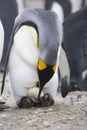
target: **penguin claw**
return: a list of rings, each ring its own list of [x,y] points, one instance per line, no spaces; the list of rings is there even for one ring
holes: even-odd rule
[[[19,106],[18,104],[19,108],[28,108],[37,106],[37,105],[38,102],[36,98],[32,97],[23,97],[21,100]]]
[[[47,93],[45,95],[39,98],[38,106],[41,107],[48,107],[54,104],[54,101],[51,95]]]

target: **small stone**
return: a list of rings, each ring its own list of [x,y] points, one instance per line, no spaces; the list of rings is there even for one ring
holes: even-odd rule
[[[52,109],[54,108],[49,108],[48,110],[49,112],[54,110]]]
[[[38,115],[33,115],[32,118],[36,118],[37,116]]]
[[[44,121],[43,124],[45,127],[50,127],[50,124],[46,121]]]
[[[77,94],[77,99],[81,98],[82,96],[80,93],[78,96]]]
[[[86,112],[86,117],[87,115],[87,110]]]
[[[5,119],[8,118],[7,114],[2,114],[1,117]]]
[[[0,127],[4,126],[2,125],[4,124],[0,124]]]

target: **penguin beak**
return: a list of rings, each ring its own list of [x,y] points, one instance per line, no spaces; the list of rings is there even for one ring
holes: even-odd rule
[[[38,63],[37,72],[38,70],[38,75],[40,83],[40,87],[38,97],[38,100],[43,89],[45,84],[51,79],[53,75],[56,70],[56,65],[48,65],[41,59],[39,59]]]

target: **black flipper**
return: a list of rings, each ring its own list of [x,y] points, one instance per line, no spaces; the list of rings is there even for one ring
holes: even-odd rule
[[[62,80],[61,90],[61,94],[64,99],[67,95],[68,93],[68,85],[67,80],[67,76],[65,76]]]

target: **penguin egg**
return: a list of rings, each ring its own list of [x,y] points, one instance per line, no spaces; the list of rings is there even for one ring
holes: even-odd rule
[[[28,95],[32,97],[36,97],[37,99],[39,92],[39,88],[35,87],[32,87],[28,89]],[[43,96],[43,92],[42,91],[41,96]]]

